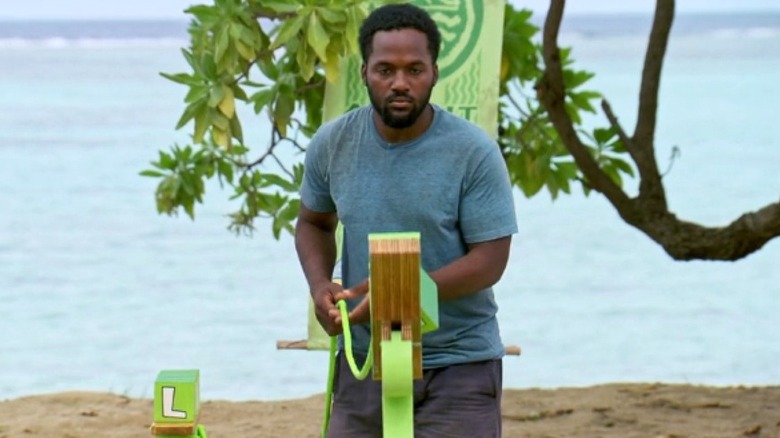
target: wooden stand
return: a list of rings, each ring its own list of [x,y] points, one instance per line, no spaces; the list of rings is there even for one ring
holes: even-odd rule
[[[371,325],[372,344],[374,359],[373,378],[380,381],[382,377],[382,341],[390,341],[392,331],[401,331],[401,340],[412,342],[412,363],[414,379],[422,378],[422,359],[420,289],[420,252],[419,233],[393,233],[391,234],[373,234],[369,236],[369,246]]]

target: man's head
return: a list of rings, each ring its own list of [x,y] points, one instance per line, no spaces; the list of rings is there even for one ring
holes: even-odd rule
[[[386,126],[395,129],[402,129],[412,127],[428,106],[432,89],[438,78],[438,68],[436,64],[441,44],[441,36],[435,23],[423,9],[407,4],[393,4],[378,8],[369,15],[361,27],[359,39],[363,61],[361,73],[374,109]]]
[[[428,50],[431,56],[431,64],[437,64],[441,43],[441,35],[436,24],[425,10],[410,4],[389,4],[376,9],[368,16],[362,25],[359,35],[359,42],[363,63],[367,63],[369,58],[373,51],[373,37],[378,32],[383,32],[406,29],[415,29],[427,35],[427,42]]]

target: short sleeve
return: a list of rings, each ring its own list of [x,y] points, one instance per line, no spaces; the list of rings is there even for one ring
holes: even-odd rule
[[[304,175],[300,193],[302,203],[311,210],[319,212],[332,212],[336,210],[330,189],[330,179],[328,170],[329,164],[328,151],[325,130],[322,130],[313,137],[307,149],[304,162]]]
[[[464,180],[459,216],[464,239],[468,243],[476,243],[492,240],[511,235],[517,232],[517,225],[511,186],[506,165],[497,146],[493,143],[484,156],[469,173]]]

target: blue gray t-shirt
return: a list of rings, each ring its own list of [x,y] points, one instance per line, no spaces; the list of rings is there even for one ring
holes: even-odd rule
[[[434,271],[464,255],[468,244],[497,239],[517,232],[513,199],[506,166],[496,142],[478,127],[434,105],[434,120],[425,133],[413,141],[389,144],[376,131],[370,106],[361,107],[323,125],[312,139],[307,150],[301,200],[308,209],[320,212],[336,212],[344,228],[342,280],[345,287],[350,287],[368,278],[368,237],[369,233],[418,231],[421,235],[421,264],[427,272]],[[497,358],[504,354],[496,318],[497,307],[491,287],[460,299],[439,302],[439,329],[423,335],[423,367],[430,368]],[[353,348],[358,354],[367,352],[370,335],[368,325],[353,326]]]

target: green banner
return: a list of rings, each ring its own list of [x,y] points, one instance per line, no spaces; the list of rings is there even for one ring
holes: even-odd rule
[[[505,0],[477,0],[473,1],[451,0],[416,0],[410,2],[427,10],[438,25],[442,36],[442,47],[438,62],[440,77],[431,97],[432,102],[480,126],[495,139],[497,128],[499,80]],[[337,83],[326,86],[324,117],[325,121],[334,118],[349,110],[368,103],[367,93],[360,77],[361,58],[359,54],[343,61],[342,74]]]

